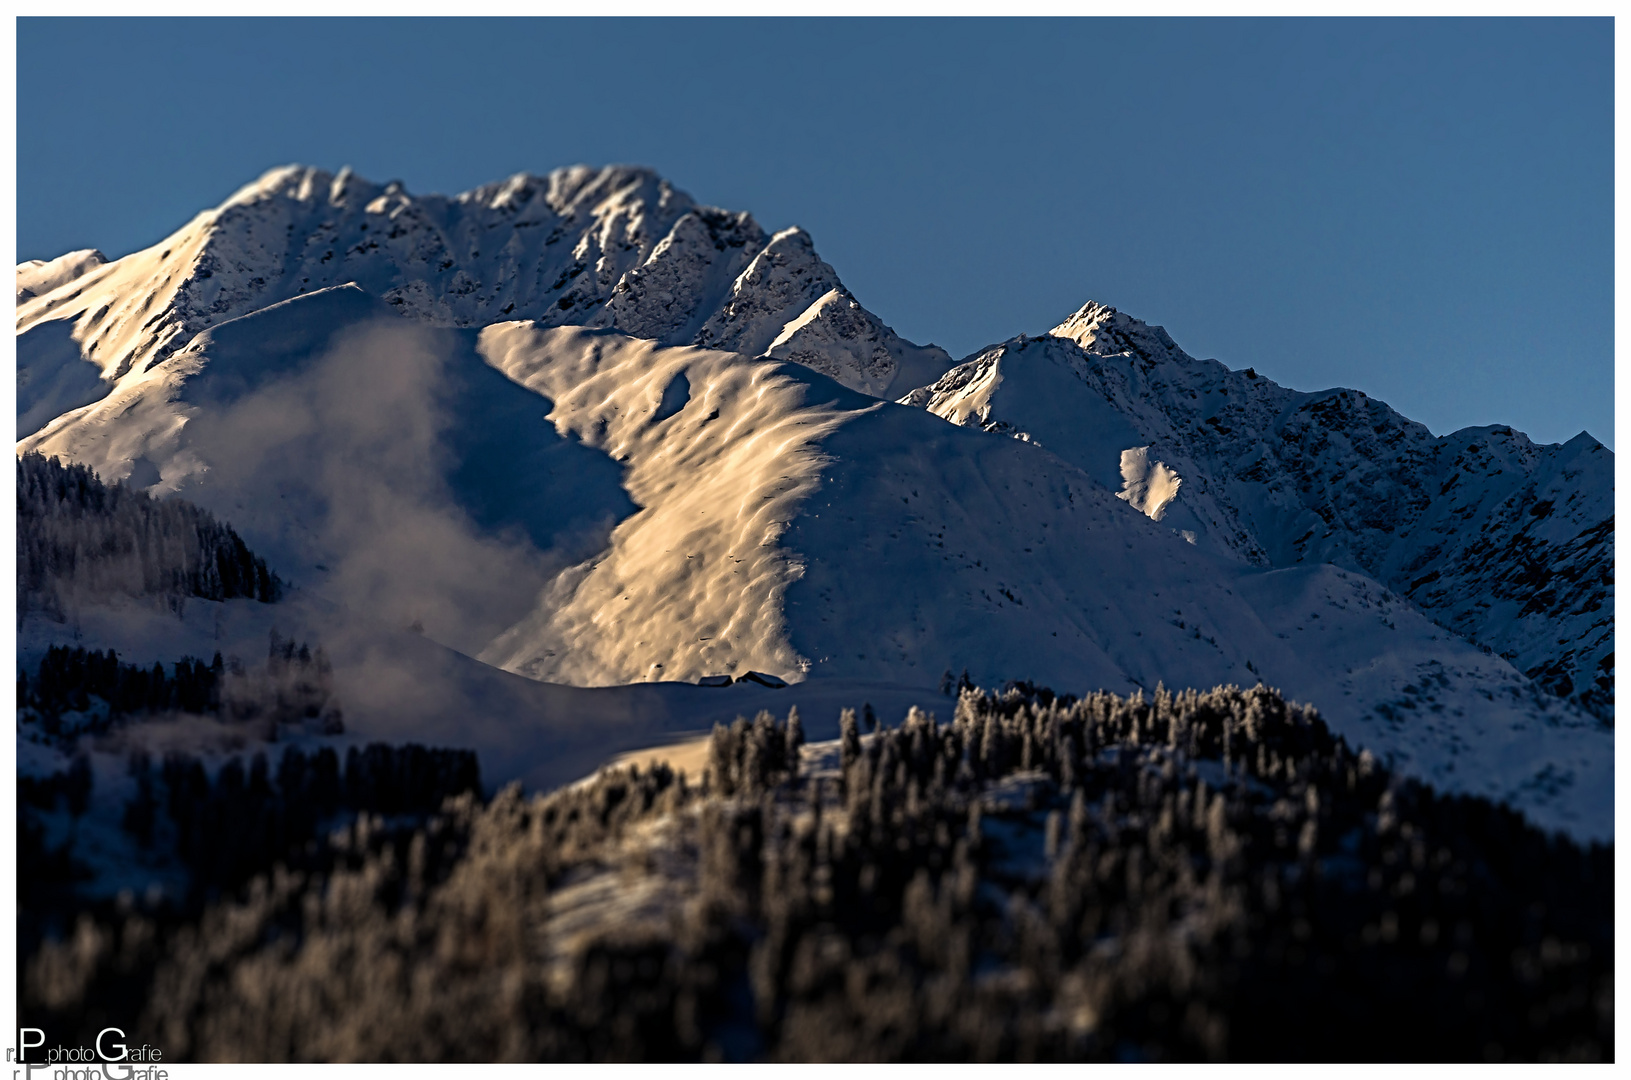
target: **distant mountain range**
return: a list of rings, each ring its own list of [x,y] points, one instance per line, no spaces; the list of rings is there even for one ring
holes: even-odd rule
[[[157,496],[180,495],[227,521],[292,589],[290,603],[320,604],[391,634],[414,632],[500,672],[555,684],[603,688],[760,671],[794,682],[787,699],[844,685],[929,690],[965,672],[983,686],[1023,678],[1071,691],[1266,683],[1317,707],[1336,732],[1441,786],[1504,798],[1547,826],[1598,837],[1612,835],[1613,454],[1587,435],[1544,447],[1503,426],[1437,436],[1355,390],[1303,393],[1183,352],[1163,330],[1091,302],[1043,336],[1018,336],[961,361],[902,339],[856,301],[799,228],[769,234],[747,214],[701,206],[648,170],[574,168],[517,177],[448,199],[292,166],[272,171],[153,247],[112,262],[92,251],[18,266],[18,451],[40,450]],[[724,712],[739,692],[694,689]]]

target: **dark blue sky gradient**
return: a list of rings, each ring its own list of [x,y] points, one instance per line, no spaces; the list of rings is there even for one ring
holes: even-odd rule
[[[767,229],[801,224],[862,302],[910,339],[940,343],[957,357],[1020,332],[1041,333],[1090,297],[1166,327],[1186,350],[1306,390],[1356,386],[1441,433],[1471,424],[1510,423],[1542,441],[1563,441],[1583,429],[1613,445],[1613,33],[1611,20],[1540,20],[165,20],[18,20],[18,259],[95,245],[114,257],[150,244],[271,166],[296,161],[450,194],[513,173],[576,163],[647,163],[702,201],[752,212]]]

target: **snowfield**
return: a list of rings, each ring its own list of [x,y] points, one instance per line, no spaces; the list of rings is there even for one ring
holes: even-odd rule
[[[799,229],[768,234],[748,216],[699,206],[648,171],[576,169],[519,177],[450,199],[295,167],[273,171],[150,250],[109,262],[93,251],[19,269],[19,453],[38,449],[157,495],[181,495],[230,522],[293,588],[280,605],[190,603],[180,617],[128,605],[86,606],[67,625],[32,616],[19,633],[25,668],[53,641],[114,648],[133,662],[263,651],[269,631],[325,644],[350,738],[478,748],[485,781],[558,785],[615,756],[761,708],[798,704],[814,737],[835,733],[838,708],[870,702],[892,723],[913,703],[933,708],[946,670],[988,686],[1019,677],[1066,692],[1267,684],[1317,708],[1337,733],[1444,789],[1491,795],[1580,838],[1612,837],[1612,453],[1587,436],[1544,447],[1505,427],[1433,435],[1353,390],[1303,394],[1183,353],[1162,330],[1091,303],[1044,337],[1018,337],[961,362],[900,339],[850,295]],[[752,670],[786,678],[788,689],[681,685]]]

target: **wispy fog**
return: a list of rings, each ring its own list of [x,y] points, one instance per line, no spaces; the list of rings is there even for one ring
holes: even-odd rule
[[[433,639],[470,654],[529,611],[558,562],[541,553],[519,529],[486,536],[456,500],[447,482],[447,436],[452,425],[457,336],[401,322],[375,322],[342,330],[316,360],[262,382],[246,371],[253,388],[234,400],[202,408],[186,426],[189,447],[208,467],[205,498],[239,526],[284,576],[352,609],[400,627],[416,626]]]

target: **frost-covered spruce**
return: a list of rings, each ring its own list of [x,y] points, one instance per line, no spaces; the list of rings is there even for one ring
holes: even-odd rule
[[[186,597],[220,600],[246,598],[270,603],[280,598],[281,582],[230,527],[182,498],[155,499],[122,483],[105,486],[91,469],[35,454],[22,454],[17,461],[17,593],[19,616],[32,608],[60,618],[76,599],[105,599],[112,596],[151,597],[176,606]]]

